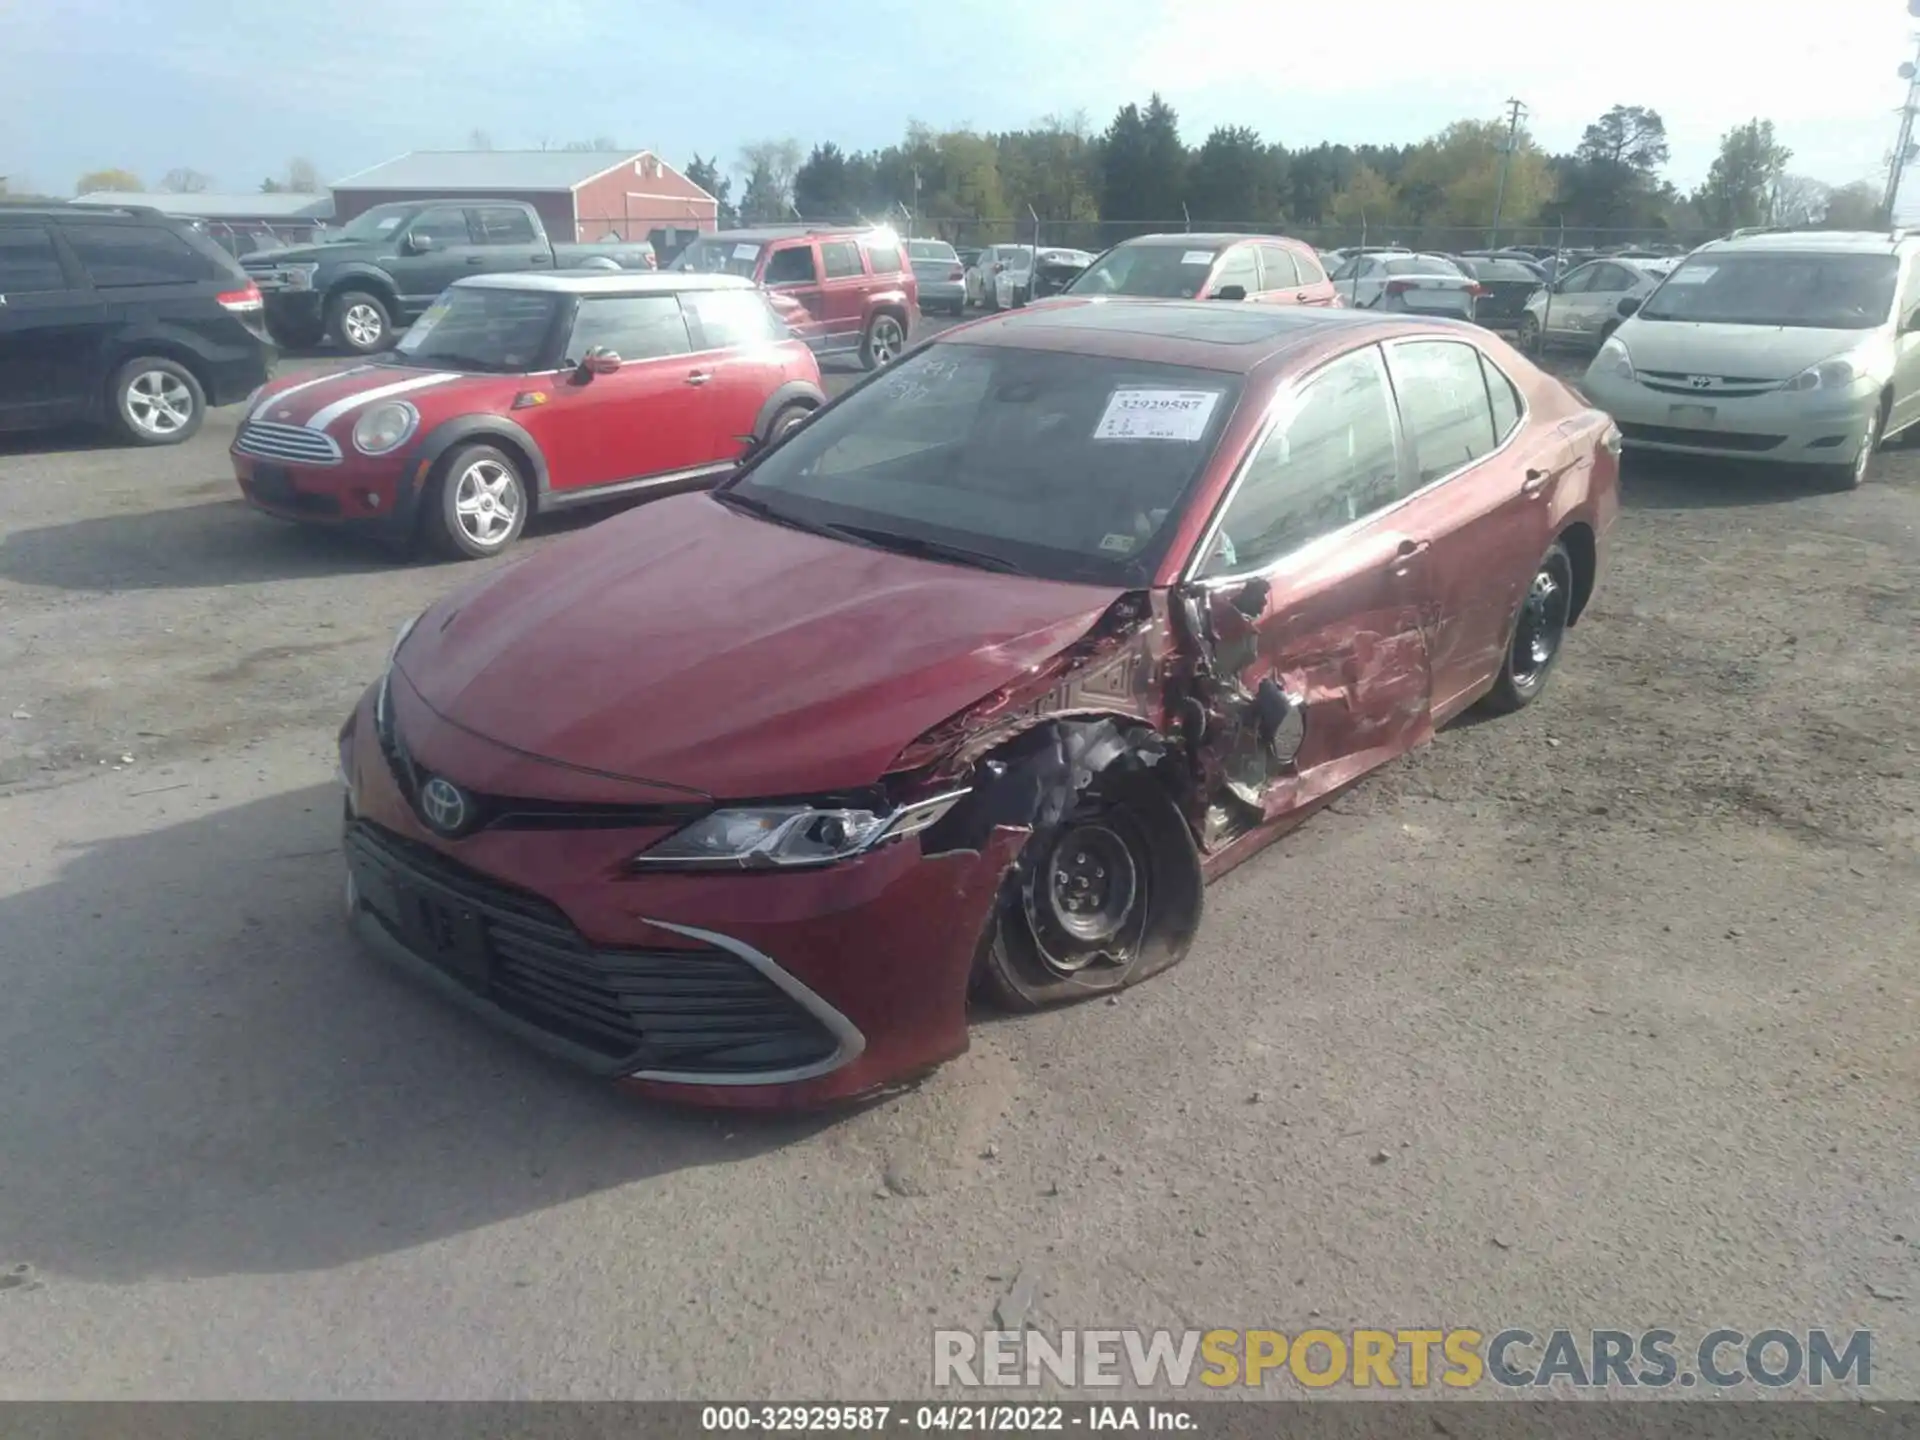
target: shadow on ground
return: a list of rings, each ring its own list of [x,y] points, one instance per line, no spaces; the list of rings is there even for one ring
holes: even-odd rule
[[[675,1169],[727,1163],[800,1139],[833,1120],[711,1116],[638,1103],[525,1050],[392,972],[350,940],[342,918],[337,791],[321,784],[190,821],[65,852],[52,882],[0,900],[9,997],[0,1028],[0,1270],[15,1264],[106,1282],[327,1268],[445,1238]]]

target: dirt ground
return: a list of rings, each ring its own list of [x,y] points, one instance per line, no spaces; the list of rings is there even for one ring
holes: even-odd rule
[[[1873,1395],[1920,1398],[1920,1076],[1915,973],[1920,957],[1920,448],[1882,455],[1865,490],[1831,496],[1759,467],[1629,463],[1623,515],[1600,589],[1545,700],[1518,718],[1456,725],[1211,890],[1201,941],[1185,965],[1114,1003],[980,1024],[971,1053],[902,1097],[807,1121],[718,1119],[621,1101],[453,1013],[356,952],[341,927],[331,736],[400,622],[475,568],[405,565],[249,514],[226,471],[230,411],[184,448],[140,454],[73,437],[0,439],[0,1095],[0,1396],[902,1396],[928,1393],[933,1326],[982,1327],[1021,1275],[1046,1326],[1372,1326],[1873,1329]]]

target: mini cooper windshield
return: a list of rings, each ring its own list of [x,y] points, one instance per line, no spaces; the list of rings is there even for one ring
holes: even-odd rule
[[[717,493],[721,502],[862,543],[1049,579],[1135,585],[1151,577],[1183,506],[1239,397],[1239,377],[1214,371],[1069,353],[952,342],[921,351],[828,409]]]

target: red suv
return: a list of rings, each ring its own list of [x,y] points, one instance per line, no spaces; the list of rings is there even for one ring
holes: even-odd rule
[[[774,438],[825,402],[817,363],[749,282],[727,275],[577,274],[480,276],[457,282],[410,328],[393,352],[374,363],[268,386],[258,393],[230,451],[240,488],[254,506],[282,518],[370,529],[400,549],[423,533],[451,556],[477,558],[497,553],[518,536],[530,514],[636,492],[651,494],[708,485],[732,469],[746,449]]]
[[[899,237],[885,229],[760,228],[708,235],[695,242],[675,260],[672,270],[682,273],[725,273],[750,278],[766,288],[783,320],[821,357],[856,353],[864,368],[873,370],[895,358],[905,348],[918,303],[918,284]]]

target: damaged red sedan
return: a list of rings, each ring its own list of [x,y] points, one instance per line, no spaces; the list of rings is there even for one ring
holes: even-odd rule
[[[1491,334],[1449,323],[1335,310],[1071,300],[950,330],[813,415],[711,492],[677,496],[565,539],[433,606],[408,627],[340,736],[351,915],[372,946],[533,1042],[646,1091],[710,1104],[795,1105],[852,1097],[916,1075],[966,1049],[969,995],[1024,1009],[1112,991],[1180,961],[1201,923],[1204,883],[1473,703],[1515,710],[1540,695],[1594,588],[1617,505],[1619,435],[1609,421]]]

